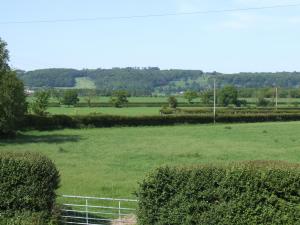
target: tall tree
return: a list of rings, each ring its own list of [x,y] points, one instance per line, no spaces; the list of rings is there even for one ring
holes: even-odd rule
[[[13,136],[16,132],[18,128],[17,124],[18,125],[22,120],[27,109],[26,98],[24,90],[24,86],[22,82],[18,79],[16,73],[10,70],[8,63],[8,51],[6,48],[6,43],[0,39],[0,137]]]
[[[0,72],[2,72],[10,70],[10,68],[8,64],[9,60],[9,52],[6,47],[7,46],[6,42],[4,42],[0,37]]]

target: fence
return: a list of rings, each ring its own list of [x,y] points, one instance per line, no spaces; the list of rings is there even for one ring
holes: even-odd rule
[[[117,225],[134,224],[136,208],[137,204],[137,200],[129,199],[102,198],[92,197],[62,195],[61,199],[63,203],[62,214],[63,223],[66,224],[89,225],[111,225],[109,224]]]

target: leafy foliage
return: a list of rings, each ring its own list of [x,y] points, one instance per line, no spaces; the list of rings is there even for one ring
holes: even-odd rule
[[[56,196],[55,192],[59,185],[59,174],[55,166],[52,161],[45,157],[35,153],[14,153],[4,152],[0,154],[0,175],[1,179],[0,188],[0,212],[13,213],[19,211],[33,211],[31,212],[44,211],[50,213],[54,207],[55,200]]]
[[[212,114],[205,114],[201,115],[192,115],[148,116],[130,117],[124,116],[102,115],[73,116],[61,115],[45,116],[27,115],[22,125],[23,129],[31,129],[46,130],[64,128],[98,127],[130,126],[160,126],[164,125],[187,124],[204,124],[213,123],[214,119]],[[300,121],[300,113],[294,112],[296,113],[266,113],[244,114],[222,114],[217,116],[216,121],[221,123],[248,122],[248,123],[255,122],[287,121]]]
[[[192,102],[195,98],[199,97],[198,96],[197,92],[188,90],[188,92],[187,90],[184,94],[184,98],[187,99],[188,103],[191,104],[192,104]]]
[[[0,225],[56,225],[61,224],[59,215],[49,215],[49,213],[45,212],[34,212],[26,211],[24,212],[18,212],[8,215],[4,215],[0,216]]]
[[[19,78],[23,80],[26,86],[33,87],[71,87],[75,86],[76,81],[75,78],[84,76],[85,73],[83,71],[79,71],[74,69],[59,69],[53,68],[55,69],[45,69],[26,72],[19,72],[18,74]]]
[[[178,106],[178,102],[175,96],[170,96],[168,99],[169,107],[174,109]]]
[[[231,104],[233,105],[237,105],[238,103],[238,93],[237,89],[233,86],[227,86],[223,88],[222,88],[220,92],[218,94],[218,103],[222,105],[223,106],[227,106]]]
[[[79,101],[78,94],[76,90],[68,90],[63,93],[63,98],[62,103],[65,105],[71,106],[71,105],[75,106]]]
[[[10,69],[8,64],[9,58],[9,53],[6,47],[7,46],[6,42],[4,42],[0,37],[0,72],[8,71]]]
[[[128,98],[128,92],[126,91],[121,90],[117,91],[114,91],[111,98],[110,102],[112,103],[114,107],[120,108],[124,106],[124,105],[129,102],[128,101],[127,96]]]
[[[212,90],[207,90],[209,91],[205,91],[201,92],[200,96],[203,103],[203,104],[208,105],[212,105],[214,100],[214,94]]]
[[[115,90],[127,90],[131,96],[137,96],[150,95],[155,92],[170,94],[177,93],[188,90],[199,92],[212,87],[213,80],[216,79],[219,88],[230,85],[240,88],[249,88],[247,92],[240,93],[254,98],[255,92],[252,88],[256,88],[271,87],[275,86],[285,88],[300,88],[300,72],[256,73],[222,74],[220,73],[205,73],[199,70],[161,70],[158,68],[127,68],[97,69],[95,70],[53,69],[47,69],[24,72],[25,71],[18,71],[18,75],[24,82],[26,86],[35,87],[75,87],[76,78],[86,78],[95,83],[96,89],[101,90],[101,95],[110,95]],[[281,96],[289,94],[285,92],[280,92]]]
[[[35,95],[35,99],[31,104],[31,110],[32,110],[34,114],[39,115],[45,115],[49,104],[50,92],[46,91],[42,91],[40,92],[36,92]]]
[[[147,225],[191,225],[189,224],[222,225],[226,224],[247,225],[259,224],[270,225],[279,225],[283,224],[290,225],[298,224],[300,220],[300,166],[281,162],[250,162],[248,163],[235,164],[228,166],[206,166],[190,168],[174,168],[164,167],[158,169],[146,177],[141,184],[137,193],[139,200],[138,219],[140,224]]]
[[[26,104],[23,84],[16,76],[14,72],[5,71],[0,73],[0,137],[14,135],[17,129],[17,124],[22,121],[24,114],[27,109],[27,104]]]

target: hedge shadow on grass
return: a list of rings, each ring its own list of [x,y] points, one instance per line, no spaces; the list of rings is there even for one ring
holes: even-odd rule
[[[82,140],[82,137],[79,135],[66,135],[58,134],[38,135],[34,135],[22,134],[18,134],[16,138],[10,139],[0,139],[0,146],[4,146],[10,144],[20,144],[39,143],[58,144],[60,144],[70,142],[78,142]]]

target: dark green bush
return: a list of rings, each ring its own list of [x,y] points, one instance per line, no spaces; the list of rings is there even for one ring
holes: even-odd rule
[[[1,215],[0,218],[0,225],[56,225],[61,224],[60,222],[60,218],[55,215],[51,216],[46,212],[31,212],[27,211],[25,212],[21,212],[13,213],[15,214],[9,216]]]
[[[279,162],[248,162],[250,163],[236,164],[229,166],[206,166],[190,168],[171,168],[167,167],[159,168],[148,176],[140,185],[137,195],[139,199],[138,216],[139,224],[148,225],[242,225],[300,225],[300,166]]]
[[[52,161],[42,155],[34,153],[17,153],[1,152],[0,157],[0,213],[14,213],[18,211],[26,211],[37,212],[44,211],[49,213],[53,210],[56,196],[55,192],[59,185],[59,173]]]
[[[45,116],[27,115],[22,125],[23,129],[33,129],[44,130],[66,128],[96,127],[130,126],[156,126],[163,125],[186,124],[204,124],[213,123],[213,118],[212,114],[204,114],[200,115],[190,115],[150,116],[129,117],[129,116],[100,115],[72,116],[63,115]],[[216,121],[221,123],[248,122],[260,122],[283,121],[296,121],[300,120],[300,113],[257,113],[255,114],[221,114],[217,116]]]

